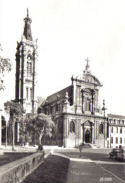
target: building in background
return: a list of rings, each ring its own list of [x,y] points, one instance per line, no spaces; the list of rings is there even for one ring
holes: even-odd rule
[[[107,139],[109,142],[109,147],[112,148],[121,146],[125,146],[125,116],[110,114],[108,114],[109,130],[109,139]]]

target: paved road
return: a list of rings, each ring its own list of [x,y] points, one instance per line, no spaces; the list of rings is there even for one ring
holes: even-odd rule
[[[81,157],[79,157],[79,151],[75,149],[76,150],[61,150],[59,154],[59,152],[54,153],[54,155],[49,156],[41,166],[29,176],[28,176],[24,182],[25,183],[33,183],[31,182],[38,183],[125,183],[125,163],[119,162],[114,161],[116,160],[110,160],[108,154],[101,150],[83,150],[81,154]],[[69,162],[69,158],[65,158],[65,156],[69,156],[70,157],[70,161]],[[64,156],[62,157],[59,156]]]
[[[122,163],[111,160],[109,160],[109,158],[107,154],[97,153],[82,153],[82,157],[83,155],[84,159],[71,159],[69,166],[67,179],[67,183],[96,183],[100,182],[120,183],[124,183],[125,181],[125,163]]]
[[[98,164],[91,162],[84,162],[74,161],[70,161],[69,169],[68,170],[67,183],[93,183],[104,182],[121,183],[125,182],[125,176],[124,172],[120,172],[123,174],[122,176],[116,175],[116,170],[120,168],[122,171],[122,167],[118,165],[107,167],[110,165],[107,166],[102,164]],[[115,173],[114,171],[115,168]],[[113,168],[113,172],[112,170]]]

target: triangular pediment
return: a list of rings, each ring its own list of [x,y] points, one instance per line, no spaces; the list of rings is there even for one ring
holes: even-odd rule
[[[96,77],[90,73],[84,73],[84,74],[77,76],[76,79],[80,81],[84,82],[88,84],[93,84],[97,86],[102,86],[101,82],[96,78],[98,77]]]
[[[86,126],[92,126],[94,124],[90,121],[88,120],[84,122],[83,125]]]

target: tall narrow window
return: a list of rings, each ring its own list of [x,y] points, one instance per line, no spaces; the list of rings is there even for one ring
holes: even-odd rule
[[[120,133],[122,133],[122,126],[120,129]]]
[[[32,102],[32,88],[30,88],[30,99]]]
[[[32,73],[32,63],[30,62],[29,67],[29,71],[31,75]]]
[[[26,98],[28,101],[28,86],[26,89]]]
[[[71,120],[70,127],[70,132],[75,132],[75,123],[72,121]]]
[[[89,98],[88,105],[88,111],[91,111],[91,100]]]
[[[118,137],[116,137],[116,144],[118,144]]]
[[[113,137],[111,137],[110,140],[111,144],[113,144]]]
[[[120,137],[120,144],[122,144],[122,137]]]
[[[113,133],[113,127],[111,127],[111,133]]]
[[[28,77],[31,76],[32,72],[32,59],[31,55],[28,55],[27,60],[27,75]]]
[[[103,124],[100,124],[99,127],[99,133],[102,134],[103,134]]]
[[[86,100],[86,106],[85,107],[86,111],[91,111],[91,101],[88,97]]]
[[[118,127],[116,127],[116,133],[118,133]]]

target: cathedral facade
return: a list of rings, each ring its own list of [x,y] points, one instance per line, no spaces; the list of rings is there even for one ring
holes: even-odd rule
[[[42,107],[42,111],[46,114],[51,115],[53,120],[55,121],[56,127],[56,141],[57,145],[67,147],[76,147],[80,145],[81,144],[89,143],[90,144],[95,144],[99,147],[105,147],[107,146],[108,126],[107,119],[104,114],[105,114],[105,105],[103,102],[103,108],[100,108],[99,101],[99,91],[101,86],[102,88],[102,85],[98,79],[93,75],[91,73],[89,69],[88,59],[87,63],[82,75],[77,76],[71,78],[71,85],[64,89],[52,95],[47,97],[45,104]]]

